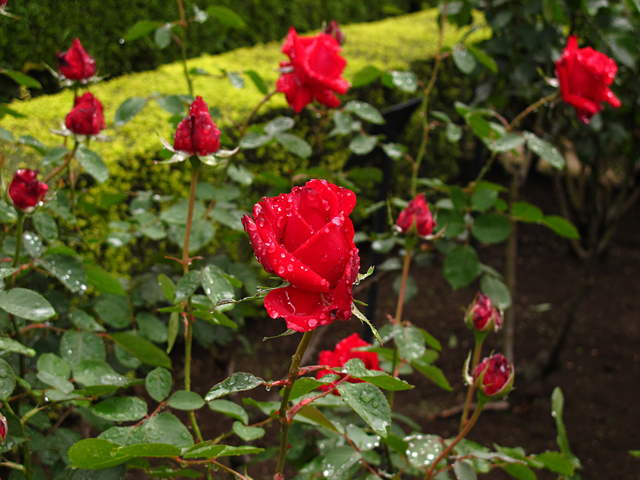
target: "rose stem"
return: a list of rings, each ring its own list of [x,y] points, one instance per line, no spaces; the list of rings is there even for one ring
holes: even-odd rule
[[[515,117],[513,121],[507,126],[507,132],[512,131],[514,127],[518,126],[523,119],[537,108],[555,99],[560,95],[560,91],[558,90],[547,96],[542,98],[529,106]],[[494,151],[478,175],[474,182],[477,184],[484,177],[491,167],[497,155],[497,151]]]
[[[297,379],[299,372],[301,360],[307,348],[315,333],[315,329],[308,332],[305,332],[292,359],[288,377],[288,385],[284,389],[279,414],[281,426],[281,440],[278,460],[274,476],[274,480],[284,479],[282,475],[284,470],[285,460],[288,448],[288,439],[289,423],[287,419],[287,411],[289,399],[293,385]]]
[[[240,129],[239,136],[241,139],[244,135],[244,133],[249,124],[252,119],[256,114],[260,108],[262,106],[274,95],[279,92],[276,90],[268,93],[256,106],[250,113],[244,123]]]
[[[21,209],[17,208],[16,209],[18,216],[17,222],[16,241],[16,248],[12,264],[12,268],[16,268],[18,264],[23,241],[23,231],[25,215]],[[31,460],[30,451],[26,443],[21,448],[23,454],[25,466],[25,470],[24,472],[27,480],[31,480]],[[23,343],[23,336],[16,319],[15,315],[10,315],[17,339],[21,343]],[[20,376],[24,376],[26,372],[24,355],[19,354],[19,366]],[[12,282],[15,282],[15,276],[12,276]],[[18,412],[19,410],[19,399],[18,402]]]
[[[471,383],[468,388],[468,390],[464,407],[461,418],[460,427],[460,433],[467,422],[468,415],[471,402],[473,397],[474,387],[473,383]],[[477,335],[475,338],[475,344],[473,360],[472,359],[471,374],[473,372],[479,363],[483,341],[485,336],[483,335]]]
[[[479,403],[473,414],[471,418],[462,431],[458,435],[432,463],[423,480],[429,480],[432,478],[433,472],[439,462],[448,455],[453,448],[467,435],[476,422],[479,417],[481,412],[484,405]]]
[[[417,193],[417,179],[421,163],[423,159],[427,141],[428,140],[429,124],[427,118],[428,104],[430,94],[436,81],[440,65],[442,61],[442,50],[448,2],[445,0],[443,4],[439,31],[438,48],[435,58],[435,63],[430,80],[424,91],[424,96],[420,114],[422,117],[424,131],[421,142],[415,162],[413,166],[413,171],[411,183],[411,197],[414,198]]]
[[[181,18],[180,22],[183,29],[183,37],[180,43],[182,60],[183,65],[184,73],[188,86],[191,97],[193,97],[194,93],[193,88],[192,81],[190,77],[187,65],[186,38],[186,33],[188,24],[186,20],[184,5],[182,0],[177,0]]]
[[[189,247],[193,218],[196,193],[197,182],[201,167],[200,160],[192,156],[191,160],[192,172],[189,201],[188,214],[183,248],[182,263],[184,276],[188,274],[190,262],[189,255]],[[191,391],[191,370],[193,331],[193,323],[191,313],[191,295],[187,302],[187,329],[185,339],[185,348],[184,387],[186,391]],[[190,410],[188,415],[195,433],[199,441],[202,442],[203,438],[195,417],[194,411]]]
[[[79,146],[79,143],[76,138],[75,142],[74,147],[66,156],[64,163],[52,171],[44,177],[43,182],[46,183],[55,176],[67,167],[71,161],[74,157]]]

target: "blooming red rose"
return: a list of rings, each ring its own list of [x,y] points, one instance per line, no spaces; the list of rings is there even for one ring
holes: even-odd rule
[[[476,389],[491,397],[506,395],[513,386],[514,376],[514,369],[503,355],[498,353],[484,359],[474,370],[472,375],[474,384]]]
[[[465,322],[470,329],[485,332],[492,330],[497,332],[502,325],[503,321],[503,315],[493,304],[491,300],[487,295],[481,294],[477,294],[473,302],[469,307],[465,315]]]
[[[84,80],[93,76],[95,72],[96,67],[94,58],[87,53],[83,48],[78,38],[76,38],[73,43],[71,48],[66,52],[62,53],[57,52],[59,70],[64,77],[71,80]]]
[[[15,207],[24,210],[28,208],[33,207],[42,201],[48,189],[48,185],[37,180],[38,170],[22,169],[16,172],[9,186],[8,191],[10,197]]]
[[[290,57],[290,62],[282,62],[281,66],[285,72],[279,78],[277,82],[277,90],[284,93],[290,106],[298,113],[315,98],[321,103],[330,107],[335,108],[340,105],[340,101],[334,93],[345,94],[350,84],[341,76],[347,62],[339,53],[341,49],[335,38],[325,33],[310,37],[298,37],[296,30],[291,28],[281,51]]]
[[[174,142],[174,149],[180,151],[205,156],[218,151],[220,147],[220,132],[216,125],[212,120],[207,105],[199,95],[196,100],[190,105],[190,114],[179,123],[176,132]]]
[[[594,50],[590,46],[579,50],[577,36],[570,36],[560,59],[556,63],[556,73],[558,77],[563,100],[574,107],[579,120],[586,124],[590,123],[590,118],[603,109],[601,102],[605,101],[615,108],[621,107],[621,103],[608,86],[612,84],[617,72],[617,67],[615,61],[604,54]]]
[[[85,94],[75,99],[73,108],[66,117],[65,122],[66,127],[74,133],[80,135],[98,135],[102,129],[106,128],[103,113],[103,107],[100,101],[96,98],[90,92],[86,92]]]
[[[423,194],[418,194],[415,199],[410,201],[408,206],[400,214],[396,223],[397,227],[404,233],[409,232],[415,224],[418,234],[423,237],[431,234],[436,224],[431,214],[425,198]]]
[[[346,36],[340,29],[338,24],[335,20],[331,20],[324,30],[323,33],[330,35],[335,38],[339,45],[343,45],[346,40]]]
[[[321,351],[318,364],[331,367],[342,367],[350,360],[356,358],[362,360],[365,366],[368,370],[380,370],[378,354],[374,352],[358,351],[354,351],[354,349],[371,345],[360,338],[359,335],[354,333],[350,336],[342,340],[338,343],[333,351]],[[334,372],[325,369],[317,372],[317,379]],[[322,391],[327,391],[333,387],[329,385],[324,385],[319,387]],[[358,379],[349,379],[348,382],[355,383],[361,383],[362,381]],[[340,374],[342,379],[345,375]]]
[[[268,272],[277,274],[291,285],[270,292],[265,299],[265,307],[272,318],[285,318],[288,328],[300,331],[309,331],[321,325],[332,323],[335,319],[347,320],[351,317],[352,293],[352,284],[356,280],[359,269],[358,251],[354,243],[354,227],[348,216],[355,206],[356,198],[353,192],[321,180],[311,180],[303,187],[294,187],[291,193],[264,199],[254,206],[253,218],[247,215],[242,219],[245,229],[248,233],[257,258]]]

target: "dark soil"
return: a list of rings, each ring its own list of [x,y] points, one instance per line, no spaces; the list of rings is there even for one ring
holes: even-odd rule
[[[529,454],[557,449],[555,423],[550,413],[550,397],[555,386],[561,387],[565,396],[565,421],[572,449],[583,464],[582,479],[638,479],[640,461],[630,456],[627,451],[640,448],[640,409],[636,408],[640,389],[640,298],[637,281],[640,276],[640,212],[636,209],[626,218],[606,259],[597,267],[595,284],[580,308],[567,345],[561,356],[561,367],[542,381],[516,389],[509,395],[509,410],[485,412],[468,438],[486,445],[523,446]],[[463,310],[475,295],[477,284],[454,292],[444,280],[440,264],[425,268],[413,267],[412,273],[421,291],[405,310],[405,319],[426,329],[443,343],[443,350],[436,364],[442,368],[454,389],[453,393],[444,392],[418,373],[407,379],[416,389],[396,394],[396,408],[418,422],[425,433],[433,433],[447,437],[458,431],[459,415],[429,419],[431,415],[461,405],[466,391],[461,375],[462,366],[472,344],[472,338],[462,321]],[[524,224],[520,230],[518,265],[517,331],[515,345],[516,369],[520,371],[532,363],[540,350],[548,346],[563,317],[563,307],[574,292],[582,271],[582,263],[572,255],[566,243],[544,227]],[[292,336],[261,342],[263,336],[279,334],[285,327],[283,321],[264,319],[249,324],[246,333],[254,349],[250,355],[238,344],[234,356],[233,371],[246,371],[270,379],[284,378],[300,336]],[[194,363],[195,380],[202,394],[227,375],[203,353]],[[542,207],[546,214],[555,213],[552,188],[544,179],[533,180],[523,191],[523,198]],[[359,321],[353,319],[347,323],[327,326],[312,361],[321,349],[332,349],[336,342],[354,332],[363,331]],[[500,270],[504,270],[504,246],[479,248],[481,261]],[[376,322],[381,325],[386,314],[395,310],[395,295],[383,293],[378,298]],[[214,438],[222,427],[219,416],[210,424],[210,413],[201,410],[204,438]],[[248,471],[255,480],[271,478],[272,468],[256,466]],[[486,338],[484,353],[501,349],[502,339],[500,334]],[[395,273],[381,280],[380,292],[390,292]],[[265,399],[277,399],[277,393],[263,391],[252,394]],[[501,471],[494,471],[483,478],[511,478]],[[537,478],[551,479],[557,476],[541,470]],[[276,439],[276,427],[271,427],[266,438]]]

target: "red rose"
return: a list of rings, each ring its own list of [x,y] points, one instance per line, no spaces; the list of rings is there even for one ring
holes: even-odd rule
[[[93,93],[87,92],[85,94],[75,99],[74,107],[66,117],[65,121],[66,127],[74,133],[80,135],[98,135],[102,129],[106,128],[103,113],[103,107],[100,101],[91,94]]]
[[[0,442],[4,441],[7,435],[8,431],[8,426],[6,418],[1,414],[0,415]],[[2,4],[2,0],[0,0],[0,6],[4,6]]]
[[[175,134],[174,145],[174,150],[205,156],[218,151],[220,147],[220,132],[216,125],[212,120],[206,103],[198,96],[196,100],[190,105],[190,114],[179,123]]]
[[[469,307],[465,315],[465,322],[470,329],[475,329],[479,331],[486,332],[493,330],[497,332],[502,325],[503,321],[503,314],[496,309],[489,297],[483,294],[478,294],[471,305]]]
[[[431,234],[436,224],[435,223],[431,214],[425,198],[423,194],[418,194],[400,214],[396,223],[397,227],[404,233],[410,232],[415,223],[419,237],[420,236],[427,236]]]
[[[332,323],[337,319],[347,320],[351,317],[352,293],[352,284],[356,280],[359,269],[358,251],[354,243],[354,227],[348,216],[355,206],[356,198],[353,192],[321,180],[311,180],[303,187],[294,187],[291,193],[264,199],[254,206],[253,218],[247,215],[242,219],[245,229],[248,233],[257,258],[268,272],[277,274],[291,285],[270,292],[265,299],[265,307],[272,318],[285,318],[288,328],[300,331],[309,331],[321,325]]]
[[[16,171],[8,189],[9,195],[15,207],[24,210],[28,208],[33,207],[42,201],[48,189],[48,185],[37,180],[38,170],[23,169]]]
[[[590,47],[579,50],[577,36],[570,36],[567,45],[563,51],[562,56],[556,63],[556,73],[558,77],[563,100],[574,107],[579,120],[586,124],[590,123],[590,117],[604,109],[600,103],[605,101],[615,108],[621,107],[621,103],[609,88],[613,81],[617,72],[617,67],[615,61],[604,54],[594,50]]]
[[[7,3],[8,0],[0,0],[0,8],[4,7]]]
[[[472,375],[474,384],[476,389],[491,397],[506,395],[513,386],[514,374],[514,369],[503,355],[498,353],[484,359],[474,370]]]
[[[73,43],[71,48],[66,52],[61,54],[57,52],[59,70],[64,77],[71,80],[84,80],[93,76],[96,69],[95,61],[93,57],[88,54],[83,48],[78,38],[76,38]]]
[[[378,354],[374,352],[358,351],[353,351],[354,349],[371,345],[360,338],[359,335],[354,333],[350,336],[342,340],[338,343],[333,351],[322,351],[319,356],[319,364],[331,367],[342,367],[351,359],[357,358],[363,361],[367,370],[380,370]],[[318,379],[326,375],[335,373],[329,370],[319,370],[316,377]],[[319,387],[322,391],[327,391],[333,387],[329,385],[324,385]],[[352,378],[347,381],[354,383],[361,383],[361,380]],[[346,375],[341,374],[341,379]]]
[[[281,75],[277,82],[277,90],[284,93],[290,106],[298,113],[315,98],[321,103],[330,107],[335,108],[340,105],[340,100],[333,93],[345,94],[349,86],[348,82],[341,76],[347,62],[339,53],[341,49],[336,39],[330,35],[322,33],[312,37],[299,37],[292,27],[282,48],[283,53],[289,56],[291,61],[280,63],[286,72]]]
[[[331,20],[324,30],[323,33],[327,34],[335,38],[339,45],[343,45],[346,40],[346,36],[340,29],[338,24],[335,20]]]

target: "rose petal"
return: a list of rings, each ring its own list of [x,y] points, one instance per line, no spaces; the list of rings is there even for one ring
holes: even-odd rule
[[[317,189],[308,184],[301,188],[297,187],[292,190],[293,205],[294,209],[298,211],[300,215],[311,228],[316,232],[323,228],[329,221],[331,217],[330,213],[331,209],[331,199],[326,195],[321,194]],[[334,205],[338,203],[332,193]]]
[[[292,252],[294,251],[308,240],[315,232],[300,215],[296,209],[292,209],[282,237],[282,244],[288,251]]]
[[[257,231],[256,225],[251,217],[246,214],[241,220],[246,231],[249,236],[251,244],[252,244],[256,258],[268,273],[274,273],[274,272],[266,257],[266,247]]]
[[[289,329],[293,329],[297,331],[310,331],[319,326],[334,322],[329,313],[331,305],[326,302],[325,297],[322,293],[312,292],[301,290],[290,286],[271,291],[266,297],[264,302],[267,312],[271,318],[284,318]]]

